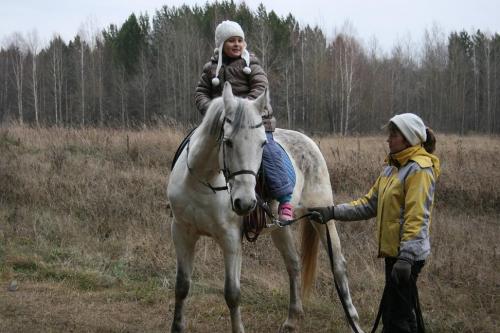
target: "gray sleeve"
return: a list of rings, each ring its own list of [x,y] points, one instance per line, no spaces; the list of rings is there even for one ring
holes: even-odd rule
[[[377,215],[378,195],[378,190],[379,178],[374,185],[366,195],[356,200],[352,201],[348,203],[340,204],[335,206],[334,214],[334,218],[338,220],[345,221],[350,221],[363,220],[375,217]]]

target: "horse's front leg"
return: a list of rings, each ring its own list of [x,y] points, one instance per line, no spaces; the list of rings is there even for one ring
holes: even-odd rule
[[[243,333],[244,329],[241,317],[240,306],[240,298],[241,294],[240,289],[240,282],[242,258],[241,233],[240,229],[234,228],[234,230],[230,230],[219,243],[223,252],[225,267],[225,277],[224,294],[226,302],[230,312],[232,329],[232,333]]]
[[[171,332],[183,332],[185,327],[184,323],[183,312],[184,304],[190,288],[192,271],[193,271],[193,263],[195,244],[199,237],[189,232],[187,229],[175,222],[172,225],[172,238],[175,246],[177,265],[175,289],[175,307],[173,319],[171,327]]]
[[[299,321],[303,316],[303,311],[302,302],[300,294],[300,262],[298,253],[295,244],[291,228],[281,228],[271,233],[272,240],[284,259],[289,278],[290,295],[288,316],[286,320],[280,327],[280,332],[293,332],[298,330]]]

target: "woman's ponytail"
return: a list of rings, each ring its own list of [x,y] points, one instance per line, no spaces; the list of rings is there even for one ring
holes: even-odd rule
[[[424,149],[429,153],[433,153],[435,151],[436,145],[436,138],[434,133],[433,130],[428,127],[426,129],[426,135],[427,139],[426,140],[423,144]]]

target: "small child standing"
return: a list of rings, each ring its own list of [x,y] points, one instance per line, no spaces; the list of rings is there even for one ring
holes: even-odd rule
[[[226,80],[230,82],[235,96],[251,99],[255,99],[264,92],[268,85],[267,75],[261,66],[258,59],[246,49],[246,45],[244,33],[239,23],[227,20],[220,23],[217,27],[215,33],[215,48],[214,53],[209,62],[205,64],[201,77],[195,91],[195,103],[201,114],[205,114],[212,99],[222,95],[222,88]],[[266,186],[271,196],[279,202],[278,212],[280,220],[293,220],[293,207],[290,203],[295,183],[295,175],[292,176],[287,163],[291,165],[283,149],[274,141],[273,136],[276,124],[271,105],[267,105],[267,115],[263,116],[263,121],[266,131],[267,143],[264,147],[262,161]]]

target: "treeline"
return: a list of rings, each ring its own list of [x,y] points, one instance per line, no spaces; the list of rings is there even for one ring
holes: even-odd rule
[[[500,133],[500,35],[461,31],[445,36],[437,27],[426,32],[422,45],[418,50],[409,42],[396,44],[389,54],[380,53],[375,40],[369,46],[363,45],[346,24],[330,41],[320,28],[300,25],[292,15],[282,18],[262,5],[254,12],[244,4],[236,5],[233,1],[207,4],[203,6],[162,7],[152,17],[131,15],[121,26],[111,25],[103,31],[82,30],[68,45],[57,35],[47,45],[41,46],[35,32],[26,36],[14,32],[5,42],[0,51],[0,122],[14,121],[40,126],[101,126],[124,127],[148,126],[166,122],[197,123],[201,120],[193,101],[193,93],[203,65],[211,57],[214,46],[214,28],[223,19],[235,20],[243,26],[250,51],[258,56],[269,76],[271,96],[279,127],[344,134],[374,132],[393,114],[407,112],[419,113],[434,129],[449,132]]]

